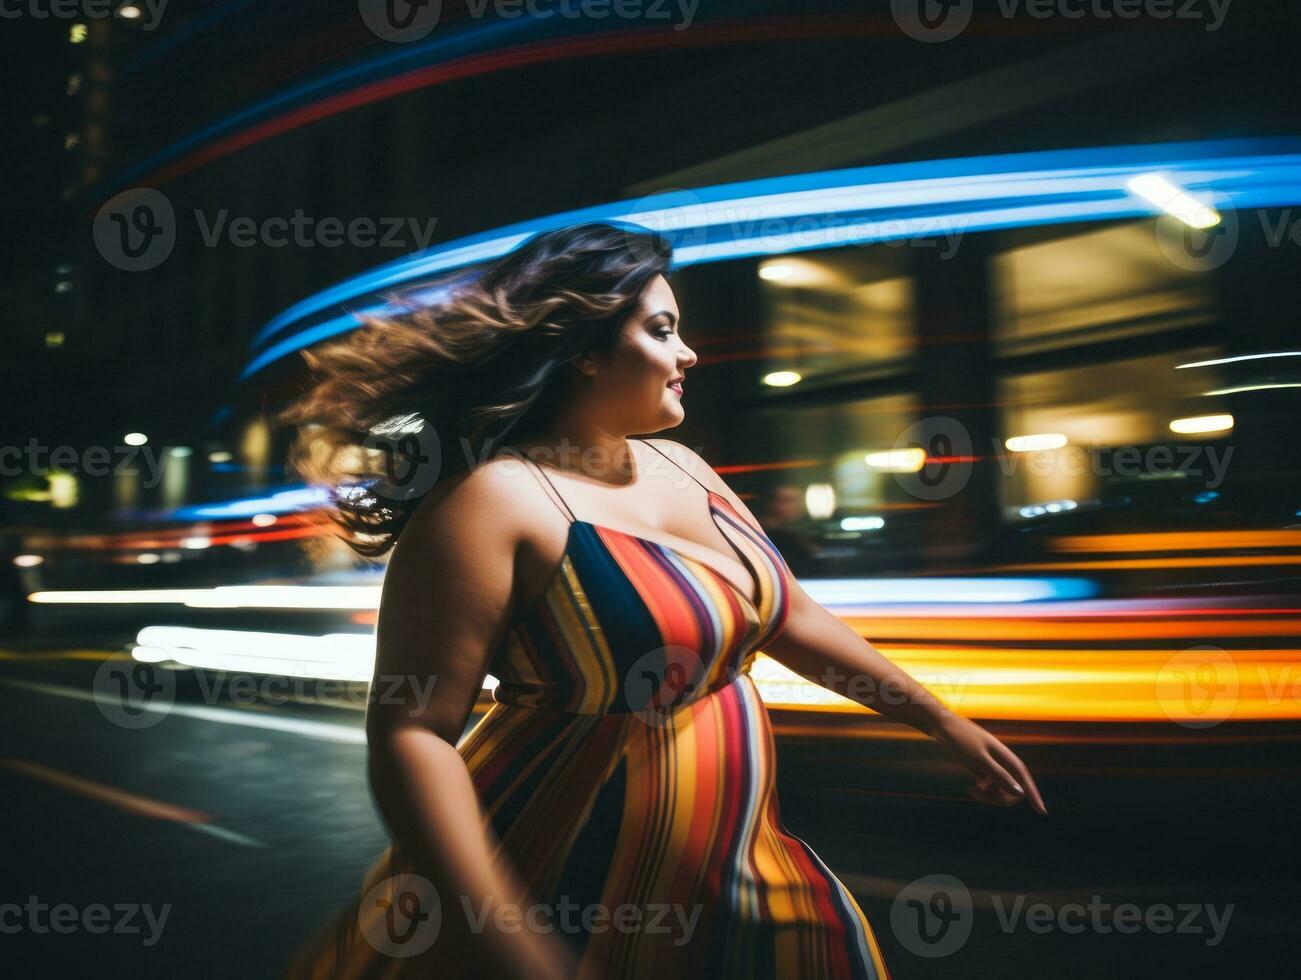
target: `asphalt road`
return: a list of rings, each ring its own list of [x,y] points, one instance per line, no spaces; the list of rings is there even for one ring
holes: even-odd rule
[[[1287,729],[1259,727],[1214,733],[1006,727],[1000,730],[1037,774],[1051,813],[990,809],[963,798],[963,776],[930,744],[883,725],[852,738],[789,734],[779,723],[779,790],[786,827],[810,843],[864,905],[895,977],[1189,977],[1294,975],[1301,938],[1290,903],[1299,868],[1293,827],[1301,781],[1301,736]],[[354,896],[362,875],[388,841],[367,787],[361,703],[314,704],[301,689],[283,703],[267,703],[188,670],[170,677],[169,709],[156,717],[115,715],[95,693],[111,644],[83,641],[0,655],[0,822],[5,841],[0,891],[0,967],[15,977],[272,977],[311,930]]]

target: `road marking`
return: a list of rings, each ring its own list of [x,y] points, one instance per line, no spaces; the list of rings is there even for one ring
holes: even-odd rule
[[[80,660],[104,660],[118,654],[112,651],[84,649],[30,652],[8,649],[0,649],[0,660],[35,661]]]
[[[56,787],[114,807],[137,816],[170,821],[242,846],[267,847],[264,843],[212,824],[212,816],[204,812],[156,800],[109,785],[91,780],[29,760],[10,757],[0,757],[0,767],[29,777]]]
[[[214,722],[283,732],[337,743],[363,745],[367,744],[365,730],[339,724],[306,720],[207,706],[171,703],[167,705],[154,704],[142,706],[144,710]],[[97,702],[95,694],[90,691],[59,685],[15,679],[0,679],[0,683],[54,696]]]

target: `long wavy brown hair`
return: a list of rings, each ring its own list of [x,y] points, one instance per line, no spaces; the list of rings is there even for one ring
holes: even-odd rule
[[[665,237],[637,225],[586,223],[534,235],[504,257],[386,296],[393,315],[356,314],[363,324],[344,338],[303,352],[311,380],[302,393],[275,417],[278,424],[299,426],[287,458],[291,470],[328,491],[327,514],[345,542],[360,556],[377,560],[390,549],[421,498],[438,480],[492,456],[497,448],[542,429],[569,391],[565,369],[570,359],[583,352],[608,351],[650,280],[670,272],[671,247]]]

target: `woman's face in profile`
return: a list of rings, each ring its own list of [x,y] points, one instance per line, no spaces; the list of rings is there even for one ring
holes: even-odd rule
[[[682,379],[687,369],[696,363],[697,356],[681,339],[678,308],[672,289],[663,275],[654,278],[642,293],[637,310],[626,320],[614,347],[597,360],[593,385],[603,401],[618,406],[617,413],[629,432],[651,432],[677,424],[683,419],[682,395],[670,387],[671,382]]]

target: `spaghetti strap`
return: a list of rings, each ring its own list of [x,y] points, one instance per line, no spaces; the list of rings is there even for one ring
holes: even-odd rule
[[[577,519],[569,505],[553,482],[546,475],[542,467],[535,461],[528,457],[526,453],[520,453],[521,457],[527,460],[538,472],[546,482],[555,496],[558,500],[557,504],[558,508],[563,507],[563,512],[566,513],[571,524],[574,523]]]
[[[661,450],[656,447],[647,440],[639,437],[632,437],[642,442],[659,453],[671,462],[676,467],[696,482],[709,493],[713,492],[711,488],[706,485]]]

